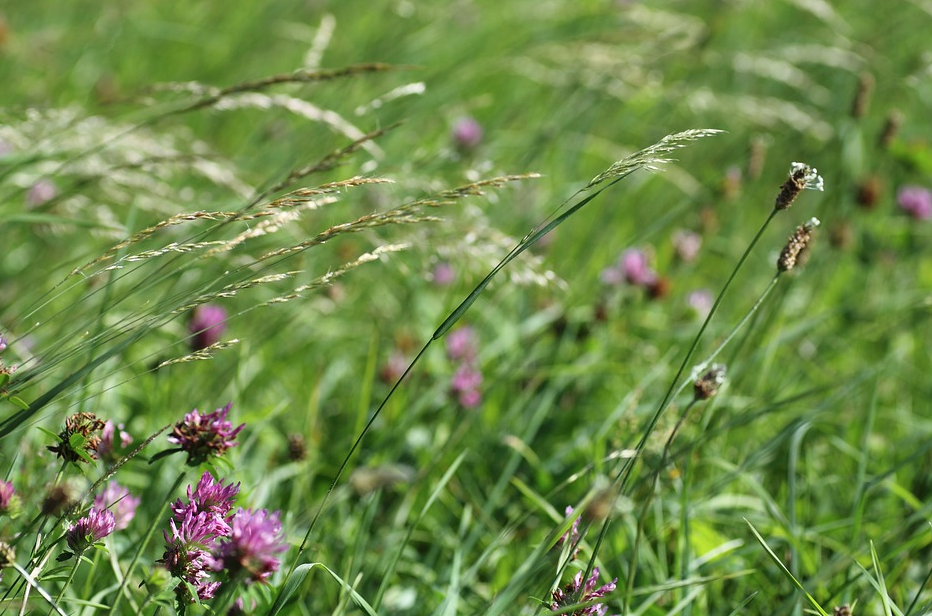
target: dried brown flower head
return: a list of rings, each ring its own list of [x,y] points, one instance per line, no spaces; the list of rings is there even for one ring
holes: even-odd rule
[[[852,612],[850,606],[846,604],[839,607],[839,606],[834,607],[833,610],[834,616],[852,616]]]
[[[808,222],[796,228],[795,232],[789,239],[787,244],[782,251],[777,261],[777,267],[779,272],[784,272],[792,270],[796,265],[804,263],[813,232],[820,222],[817,218],[811,218]]]
[[[708,400],[717,394],[720,388],[725,381],[726,369],[724,365],[715,363],[711,365],[707,371],[694,382],[694,391],[696,400]]]
[[[65,429],[58,434],[59,444],[47,447],[50,451],[54,452],[61,458],[70,462],[90,462],[98,457],[96,451],[101,439],[100,434],[105,425],[103,421],[99,419],[92,413],[77,413],[65,419]]]

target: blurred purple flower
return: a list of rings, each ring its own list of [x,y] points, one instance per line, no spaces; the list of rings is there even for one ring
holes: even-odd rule
[[[122,530],[126,528],[134,517],[141,499],[130,494],[128,489],[111,480],[102,492],[95,497],[93,507],[99,510],[108,510],[112,512],[114,520],[114,530]]]
[[[14,504],[15,490],[12,482],[8,482],[0,480],[0,514],[9,513],[13,508]]]
[[[475,408],[480,404],[482,399],[481,395],[482,373],[469,362],[465,362],[458,367],[451,381],[451,391],[457,395],[459,403],[465,408]]]
[[[263,582],[279,568],[280,560],[276,555],[289,549],[282,537],[282,531],[278,512],[270,513],[266,510],[257,511],[238,509],[232,520],[232,531],[215,553],[215,570],[226,570],[231,579],[244,579],[246,583]]]
[[[657,278],[657,274],[650,268],[648,254],[642,249],[633,248],[625,251],[621,256],[619,260],[619,265],[626,281],[631,284],[639,286],[648,286],[654,283]]]
[[[583,586],[582,579],[583,573],[579,570],[570,583],[553,591],[552,595],[554,600],[551,606],[551,611],[558,611],[567,606],[591,601],[603,597],[616,589],[617,577],[610,583],[595,590],[600,568],[595,567]],[[607,611],[607,607],[600,603],[596,603],[586,607],[580,608],[570,613],[574,616],[603,616]]]
[[[189,331],[192,335],[189,343],[194,350],[200,350],[219,342],[226,328],[227,311],[216,304],[202,304],[193,311],[188,327]]]
[[[679,230],[672,235],[672,241],[677,254],[681,260],[687,263],[693,262],[697,256],[702,244],[702,237],[697,233],[687,230]]]
[[[394,384],[403,375],[410,362],[404,354],[396,350],[391,353],[387,361],[381,368],[379,374],[382,381],[388,384]]]
[[[924,220],[932,218],[932,192],[924,187],[916,186],[905,186],[900,188],[897,194],[897,201],[899,208],[917,220]]]
[[[205,461],[209,458],[223,455],[229,448],[238,445],[234,440],[239,432],[244,428],[246,424],[241,424],[235,428],[227,419],[228,414],[233,402],[218,410],[202,416],[196,408],[185,415],[184,420],[175,424],[168,441],[179,445],[181,449],[188,453],[187,463],[191,465],[197,465]]]
[[[575,559],[579,549],[578,547],[579,537],[578,529],[581,517],[577,517],[573,522],[571,528],[558,539],[557,544],[561,546],[565,544],[568,539],[573,550],[571,559]],[[566,518],[569,518],[572,514],[574,510],[572,506],[566,506],[565,513]]]
[[[132,436],[123,430],[125,424],[116,424],[111,420],[107,420],[104,425],[101,432],[100,441],[97,446],[96,450],[99,457],[105,460],[114,461],[120,456],[117,452],[127,448],[133,441]],[[117,430],[119,430],[120,443],[118,448],[116,445]]]
[[[45,179],[41,179],[31,186],[26,195],[26,202],[29,207],[37,207],[55,198],[58,194],[58,190],[56,186],[51,180]]]
[[[81,518],[69,527],[65,534],[67,544],[74,553],[80,555],[89,547],[112,533],[116,527],[113,513],[109,510],[92,507],[86,516]]]
[[[618,286],[625,282],[625,272],[617,265],[613,265],[603,269],[600,273],[600,279],[603,284],[610,286]]]
[[[711,310],[714,303],[714,298],[712,292],[707,289],[700,289],[692,291],[687,297],[686,302],[688,307],[693,310],[702,318],[706,318]]]
[[[432,274],[432,280],[435,285],[440,286],[445,286],[454,282],[456,278],[456,273],[452,265],[446,262],[440,262],[435,265]]]
[[[7,347],[7,342],[5,338],[1,335],[0,336],[0,352],[4,351]]]
[[[478,121],[471,117],[464,117],[457,120],[454,124],[452,131],[452,136],[455,143],[462,149],[471,149],[477,146],[481,142],[483,135],[483,130]]]
[[[468,326],[464,326],[450,332],[447,337],[446,342],[446,351],[448,358],[452,361],[472,361],[475,359],[477,352],[475,340],[476,336],[474,329]]]

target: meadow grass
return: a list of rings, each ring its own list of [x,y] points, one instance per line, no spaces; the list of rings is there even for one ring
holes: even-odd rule
[[[913,616],[930,612],[930,393],[930,152],[929,7],[918,1],[897,4],[785,2],[384,3],[341,2],[60,4],[39,0],[0,10],[0,210],[4,217],[0,266],[0,470],[0,609],[3,613],[520,614],[868,613]],[[801,191],[788,209],[785,191],[817,180],[794,160],[818,167],[825,191]]]

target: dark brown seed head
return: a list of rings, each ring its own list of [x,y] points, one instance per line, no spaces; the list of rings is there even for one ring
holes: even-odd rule
[[[779,272],[784,272],[792,270],[797,264],[801,265],[805,258],[805,254],[812,238],[812,234],[815,229],[820,223],[818,219],[812,218],[806,223],[797,228],[782,251],[777,262],[777,267]]]
[[[823,190],[823,179],[817,174],[817,170],[803,163],[793,162],[790,170],[788,179],[782,186],[775,202],[775,210],[783,210],[789,208],[802,190],[806,189]]]
[[[694,382],[694,392],[696,400],[708,400],[717,394],[725,379],[726,367],[721,364],[712,364],[708,370]]]
[[[874,89],[875,81],[874,76],[869,73],[864,73],[859,77],[858,89],[853,102],[851,114],[856,119],[860,119],[866,115],[872,93]]]
[[[846,604],[839,607],[837,606],[833,608],[834,616],[852,616],[852,612],[850,606]]]
[[[903,121],[903,116],[899,111],[893,110],[888,114],[883,130],[879,139],[879,145],[886,150],[892,143],[898,134]]]

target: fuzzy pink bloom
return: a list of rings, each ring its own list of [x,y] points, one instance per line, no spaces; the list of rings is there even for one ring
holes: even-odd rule
[[[433,283],[438,286],[445,286],[454,282],[456,278],[456,273],[453,267],[449,263],[441,262],[442,263],[437,263],[433,269],[432,278]]]
[[[15,492],[12,482],[8,482],[0,480],[0,514],[7,513],[11,508]]]
[[[480,405],[482,399],[481,392],[482,376],[481,372],[470,363],[467,362],[460,365],[456,371],[451,381],[451,391],[456,394],[459,402],[464,408],[474,408]]]
[[[694,311],[699,316],[703,318],[707,317],[714,304],[714,296],[708,289],[699,289],[691,292],[686,299],[687,306]]]
[[[192,335],[190,341],[191,347],[195,350],[200,350],[219,342],[226,328],[227,311],[216,304],[203,304],[194,309],[187,329]]]
[[[179,445],[181,449],[188,453],[188,464],[197,465],[205,461],[211,457],[223,455],[229,448],[237,445],[234,439],[246,424],[242,424],[235,428],[227,418],[232,402],[221,409],[203,415],[196,409],[186,414],[183,421],[176,423],[167,441]]]
[[[633,248],[625,251],[621,256],[619,263],[621,269],[627,282],[633,285],[640,286],[649,286],[657,280],[657,274],[650,268],[648,255],[644,250]]]
[[[446,350],[448,358],[453,361],[473,361],[477,353],[475,339],[475,331],[470,326],[464,326],[450,332],[446,339]]]
[[[54,183],[47,179],[41,179],[32,186],[27,193],[26,198],[27,204],[32,207],[37,207],[55,198],[58,194],[58,190]]]
[[[130,494],[128,489],[111,480],[102,492],[95,497],[93,508],[110,510],[113,514],[114,520],[114,531],[125,529],[134,517],[141,499]]]
[[[457,120],[454,125],[452,131],[452,136],[454,141],[460,148],[467,149],[471,149],[477,146],[481,142],[483,135],[483,130],[480,124],[473,117],[464,117]]]
[[[924,187],[914,186],[905,186],[900,188],[897,194],[897,203],[901,210],[908,214],[916,220],[924,220],[932,218],[932,192]]]
[[[686,230],[678,230],[672,237],[672,241],[677,254],[682,261],[689,263],[694,261],[697,257],[702,244],[702,237],[694,232]]]
[[[551,611],[559,611],[567,606],[582,603],[586,603],[602,597],[616,589],[617,578],[595,590],[600,568],[594,567],[591,575],[583,585],[583,571],[577,572],[572,581],[563,587],[552,591],[553,601],[551,605]],[[572,616],[603,616],[607,611],[607,607],[600,603],[595,603],[587,607],[571,612]]]
[[[87,516],[81,518],[71,525],[64,535],[68,545],[75,554],[80,554],[96,542],[111,534],[115,528],[114,514],[108,509],[99,509],[95,507],[90,509]]]
[[[97,453],[100,458],[106,460],[116,460],[119,456],[118,451],[126,449],[133,441],[132,436],[124,430],[124,424],[114,424],[113,420],[109,420],[105,423],[101,433],[101,440],[97,447]],[[117,430],[120,440],[119,447],[116,447],[116,442]]]
[[[232,531],[215,553],[215,570],[227,570],[231,579],[243,578],[248,583],[263,582],[280,567],[280,560],[277,555],[287,550],[288,546],[283,539],[281,526],[278,512],[270,513],[266,510],[257,511],[238,509],[232,520]]]

